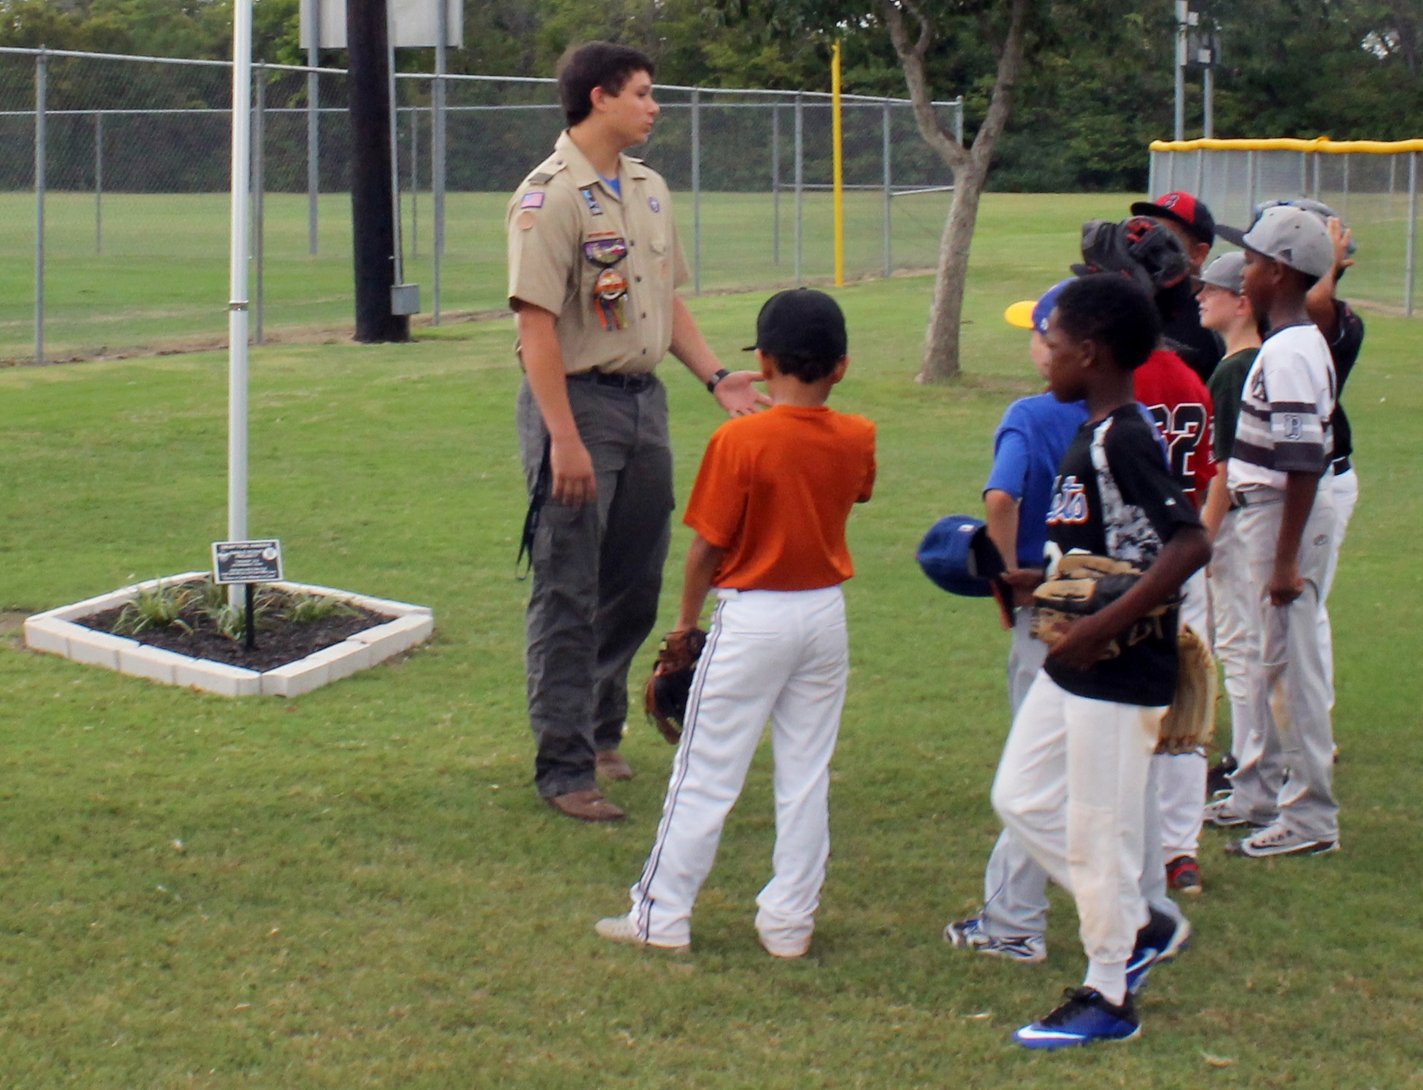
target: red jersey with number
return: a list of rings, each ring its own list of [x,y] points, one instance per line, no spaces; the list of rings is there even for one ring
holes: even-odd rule
[[[1208,483],[1217,471],[1212,450],[1213,407],[1210,395],[1203,381],[1176,353],[1166,349],[1157,349],[1134,374],[1135,397],[1148,410],[1166,447],[1169,467],[1174,478],[1199,509],[1205,501]]]

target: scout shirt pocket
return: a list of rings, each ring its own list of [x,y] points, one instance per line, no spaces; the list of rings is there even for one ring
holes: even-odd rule
[[[629,249],[626,239],[614,231],[597,231],[585,235],[581,248],[583,272],[581,278],[586,298],[601,329],[607,332],[620,331],[628,327],[628,301],[630,289],[627,257]]]

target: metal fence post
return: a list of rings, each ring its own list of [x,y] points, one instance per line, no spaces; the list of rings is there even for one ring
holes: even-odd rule
[[[101,255],[103,247],[102,242],[103,146],[103,111],[96,111],[95,118],[94,152],[95,178],[94,182],[95,204],[96,254]]]
[[[264,247],[265,87],[265,66],[258,64],[253,69],[250,200],[252,205],[252,257],[255,288],[253,303],[253,340],[256,345],[264,344]]]
[[[432,98],[432,166],[431,173],[433,216],[433,258],[432,287],[433,301],[432,324],[438,326],[441,320],[441,281],[444,247],[446,160],[446,99],[447,47],[449,34],[448,17],[448,6],[444,0],[437,2],[437,40],[435,53],[436,69]]]
[[[432,102],[432,168],[431,172],[433,215],[433,222],[432,324],[438,326],[441,321],[441,279],[444,248],[445,217],[446,131],[446,87],[443,72],[436,74]]]
[[[308,220],[308,254],[315,256],[318,252],[319,140],[319,77],[316,70],[319,66],[320,48],[320,3],[315,1],[309,5],[308,20],[307,85],[307,166]]]
[[[700,207],[701,189],[700,102],[700,92],[693,89],[691,97],[691,179],[693,194],[693,293],[700,295],[702,283],[701,223]]]
[[[409,182],[411,197],[411,258],[417,258],[419,254],[418,245],[418,163],[419,159],[418,132],[419,110],[412,107],[407,113],[410,129],[410,161]]]
[[[804,195],[803,174],[804,163],[803,148],[803,98],[801,92],[796,92],[794,107],[794,185],[795,189],[794,276],[796,285],[803,283],[803,199]]]
[[[887,279],[891,274],[893,266],[892,249],[892,209],[891,132],[892,122],[890,101],[886,98],[882,104],[882,170],[883,192],[882,244],[883,250],[883,274]]]
[[[1411,317],[1413,312],[1413,304],[1417,254],[1418,196],[1418,166],[1419,152],[1409,152],[1409,206],[1406,248],[1405,287],[1405,315]]]
[[[35,282],[34,286],[35,306],[35,363],[44,363],[44,273],[45,243],[46,99],[47,89],[46,52],[42,49],[36,56],[35,91],[36,112],[34,138],[34,178],[36,205]]]
[[[779,213],[780,173],[780,137],[779,104],[773,101],[771,109],[772,123],[771,148],[772,231],[772,262],[777,266],[780,261],[780,217]]]

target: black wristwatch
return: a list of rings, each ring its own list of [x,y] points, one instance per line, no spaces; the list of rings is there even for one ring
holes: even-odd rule
[[[729,376],[730,372],[724,368],[721,368],[716,371],[711,378],[707,380],[706,385],[708,392],[714,393],[720,382]]]

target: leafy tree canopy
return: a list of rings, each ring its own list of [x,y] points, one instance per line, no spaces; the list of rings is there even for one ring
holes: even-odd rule
[[[465,49],[449,51],[450,71],[499,75],[548,75],[567,44],[603,37],[639,46],[655,59],[663,83],[828,90],[830,43],[841,40],[844,88],[855,93],[905,95],[905,77],[876,4],[865,0],[526,0],[465,0]],[[1147,5],[1111,0],[1034,0],[1013,114],[996,150],[990,187],[1039,190],[1140,189],[1145,183],[1145,144],[1173,134],[1174,6],[1166,0]],[[1329,136],[1335,139],[1401,139],[1423,136],[1423,6],[1417,0],[1212,0],[1208,15],[1219,26],[1223,57],[1214,75],[1216,136]],[[220,59],[230,56],[232,0],[0,0],[0,45]],[[986,113],[1007,6],[1002,0],[920,0],[934,18],[936,35],[925,57],[925,73],[937,98],[964,96],[969,141]],[[299,0],[254,0],[254,57],[275,63],[305,63],[299,43]],[[1201,133],[1201,73],[1192,69],[1187,85],[1187,135]],[[433,70],[432,50],[407,50],[397,60],[403,70]],[[338,54],[326,54],[325,63],[342,64]]]

